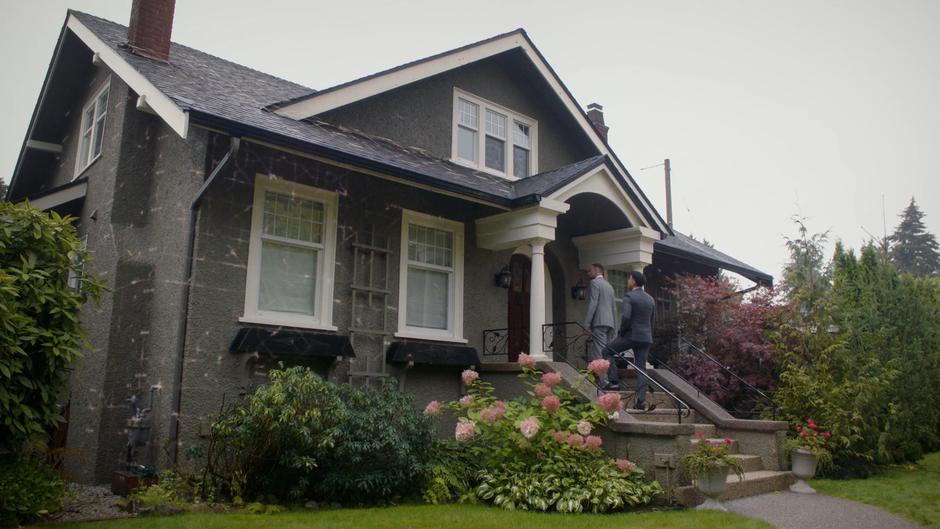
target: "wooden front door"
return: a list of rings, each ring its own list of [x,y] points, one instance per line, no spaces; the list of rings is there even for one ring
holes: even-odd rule
[[[531,268],[530,259],[523,255],[514,254],[511,259],[510,264],[511,280],[508,292],[508,323],[509,335],[507,343],[508,361],[513,362],[517,361],[519,353],[529,351],[529,328],[530,276]]]

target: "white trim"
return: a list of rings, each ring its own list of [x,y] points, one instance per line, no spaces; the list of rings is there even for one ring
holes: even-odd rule
[[[72,32],[90,48],[107,67],[119,77],[137,94],[145,97],[147,104],[159,116],[184,140],[187,136],[189,121],[189,114],[177,106],[171,99],[158,89],[144,76],[119,55],[115,50],[100,39],[73,15],[69,15],[66,25]]]
[[[577,194],[588,192],[608,198],[622,211],[632,225],[646,228],[641,213],[635,209],[635,205],[626,192],[616,181],[605,166],[601,165],[597,167],[552,193],[547,197],[560,202],[565,202]]]
[[[410,210],[402,209],[399,275],[398,331],[394,337],[467,343],[463,335],[464,246],[465,228],[463,223]],[[451,279],[449,287],[450,291],[448,313],[448,329],[438,330],[407,326],[407,284],[409,264],[408,253],[409,236],[408,229],[410,224],[418,225],[453,232],[453,263]]]
[[[62,152],[63,148],[62,144],[57,144],[37,140],[29,139],[26,143],[26,148],[50,153],[59,154]]]
[[[83,181],[76,184],[70,184],[67,188],[56,191],[40,197],[30,202],[31,206],[37,209],[45,211],[74,200],[82,198],[86,195],[87,189],[87,182]]]
[[[618,268],[628,270],[641,269],[652,262],[655,242],[659,240],[660,234],[654,230],[642,227],[633,227],[597,233],[571,238],[578,251],[580,269],[587,269],[591,263],[599,263],[609,268]]]
[[[452,144],[451,161],[455,163],[498,176],[512,181],[521,179],[513,174],[514,133],[513,122],[517,121],[528,126],[530,131],[529,164],[529,177],[538,173],[538,121],[530,117],[456,87],[453,90],[452,117]],[[478,106],[479,111],[477,133],[476,162],[460,158],[458,151],[458,132],[459,102],[460,98]],[[487,109],[505,116],[506,120],[506,133],[505,138],[501,138],[505,145],[504,152],[505,170],[501,171],[488,167],[485,162],[486,120]]]
[[[102,138],[102,151],[94,154],[94,146],[99,136],[103,136],[107,127],[108,115],[108,107],[111,102],[111,77],[110,74],[82,108],[76,144],[76,153],[73,180],[79,176],[99,158],[104,150],[104,143]],[[98,99],[106,92],[108,93],[103,112],[97,107]],[[84,147],[88,152],[83,154],[83,144],[86,128],[89,129],[90,134],[88,144]],[[89,109],[94,109],[90,122],[86,127],[86,116]],[[105,119],[100,133],[97,133],[97,123],[100,119]],[[87,153],[88,158],[82,164],[82,158]]]
[[[476,243],[478,248],[496,251],[515,248],[536,239],[551,241],[555,239],[555,229],[557,225],[557,216],[568,211],[570,204],[559,202],[546,198],[539,203],[531,206],[503,213],[496,214],[475,220],[476,230]]]
[[[334,284],[338,204],[338,194],[276,177],[259,173],[255,176],[248,261],[246,276],[244,315],[238,319],[242,322],[287,326],[336,331],[332,319]],[[278,191],[317,201],[324,205],[324,220],[322,244],[311,245],[319,250],[318,276],[316,286],[315,315],[309,316],[273,311],[258,310],[261,267],[263,212],[264,206],[264,193],[269,190]]]
[[[600,153],[608,155],[611,160],[624,175],[629,174],[597,132],[577,103],[564,88],[561,82],[524,34],[518,31],[456,52],[407,66],[332,90],[327,91],[277,109],[275,113],[299,120],[305,119],[342,106],[484,59],[518,47],[524,52],[571,114]],[[627,178],[626,183],[650,212],[656,211],[634,182]],[[641,226],[652,227],[664,232],[668,231],[665,222],[656,227],[642,219]]]

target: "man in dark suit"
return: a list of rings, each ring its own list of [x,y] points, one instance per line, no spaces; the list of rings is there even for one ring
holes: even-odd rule
[[[645,375],[646,371],[646,364],[653,340],[652,336],[655,320],[655,301],[643,288],[645,284],[645,276],[640,271],[632,271],[628,279],[627,290],[623,298],[621,324],[618,337],[609,344],[610,348],[618,353],[630,349],[634,351],[634,362],[642,373],[637,373],[636,401],[634,407],[638,409],[646,409],[645,398],[648,385],[648,380]]]

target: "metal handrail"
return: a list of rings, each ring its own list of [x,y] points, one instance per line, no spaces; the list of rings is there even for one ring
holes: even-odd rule
[[[730,367],[724,365],[718,360],[699,347],[678,335],[678,340],[691,348],[702,357],[716,365],[727,374],[740,382],[749,390],[770,404],[772,412],[772,416],[775,420],[777,411],[776,404],[772,398],[758,388],[754,386],[730,369]],[[666,364],[662,363],[671,371],[674,373],[676,372]]]
[[[496,356],[504,354],[508,354],[508,341],[510,332],[515,331],[522,332],[528,339],[528,328],[501,328],[497,329],[487,329],[483,331],[483,356]]]
[[[638,366],[631,361],[621,352],[613,350],[608,344],[604,344],[604,348],[611,353],[611,356],[618,358],[634,369],[638,375],[642,375],[650,383],[676,402],[677,406],[677,420],[680,425],[683,417],[688,417],[691,413],[691,407],[657,381],[648,375],[645,370],[641,370]],[[561,325],[575,325],[580,328],[583,333],[590,334],[588,329],[579,322],[573,321],[543,325],[543,351],[546,351],[544,338],[546,328],[552,328]],[[599,394],[603,390],[598,387]]]

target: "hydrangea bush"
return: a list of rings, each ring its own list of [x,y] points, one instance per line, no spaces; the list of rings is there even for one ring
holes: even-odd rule
[[[531,357],[522,353],[518,361],[524,371],[519,375],[530,388],[526,395],[507,401],[496,399],[492,384],[481,379],[477,372],[468,369],[462,375],[467,394],[456,402],[444,403],[433,401],[424,409],[427,415],[438,416],[449,410],[458,417],[454,435],[455,443],[474,455],[471,459],[480,465],[471,489],[462,499],[486,502],[508,509],[572,512],[604,512],[629,508],[650,503],[662,490],[659,483],[646,481],[642,470],[628,460],[613,460],[602,451],[603,439],[595,430],[606,424],[608,417],[623,407],[618,393],[606,393],[596,402],[579,402],[572,393],[561,385],[561,375],[551,372],[545,373],[537,369]],[[608,367],[597,365],[595,374]]]

